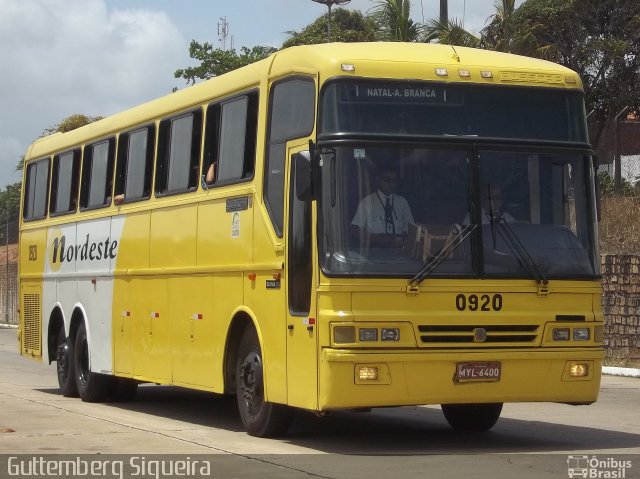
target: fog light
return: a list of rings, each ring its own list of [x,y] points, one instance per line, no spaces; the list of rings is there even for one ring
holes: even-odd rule
[[[568,328],[557,328],[553,329],[553,340],[556,341],[568,341],[570,338],[570,329]]]
[[[588,376],[589,372],[589,368],[588,364],[584,363],[572,363],[569,369],[569,373],[571,377],[584,377]]]
[[[573,340],[578,341],[588,341],[590,338],[590,332],[589,328],[574,328],[573,331]]]
[[[378,330],[375,328],[360,328],[359,331],[359,340],[364,342],[367,341],[377,341],[378,337]]]
[[[400,333],[399,328],[383,328],[381,331],[381,340],[384,341],[399,341],[400,337]]]
[[[355,343],[355,326],[336,326],[334,329],[334,343]]]
[[[358,376],[359,380],[364,381],[374,381],[378,379],[378,367],[362,366],[358,368]]]

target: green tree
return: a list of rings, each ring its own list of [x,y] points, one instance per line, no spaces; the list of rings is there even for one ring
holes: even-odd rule
[[[578,72],[584,82],[587,110],[592,113],[589,119],[597,121],[600,128],[590,140],[598,145],[601,136],[625,106],[636,109],[640,107],[640,14],[640,3],[636,0],[527,0],[518,10],[515,17],[516,29],[529,31],[538,48],[546,46],[545,58],[560,63]]]
[[[455,19],[444,22],[438,19],[432,19],[427,22],[424,41],[429,42],[437,39],[442,44],[478,48],[482,47],[482,37],[474,35],[463,27],[462,23]]]
[[[375,5],[371,10],[371,17],[378,26],[378,38],[381,40],[391,41],[412,42],[420,41],[425,29],[423,25],[411,19],[411,4],[410,0],[378,0]]]
[[[65,133],[99,120],[105,117],[100,116],[96,116],[94,117],[83,114],[74,114],[65,118],[59,123],[49,128],[45,129],[43,136],[60,132],[61,133]]]
[[[251,48],[242,47],[239,55],[235,50],[222,50],[218,48],[214,48],[212,44],[206,42],[201,44],[192,39],[189,49],[189,54],[191,58],[201,62],[198,66],[181,69],[176,70],[174,74],[175,78],[184,78],[188,84],[193,84],[198,80],[205,80],[223,74],[267,57],[276,51],[276,48],[265,46],[255,46]]]
[[[18,217],[19,214],[21,183],[15,183],[13,184],[7,185],[5,189],[0,191],[0,223],[4,223],[6,221],[15,221]]]
[[[372,18],[366,17],[359,11],[352,11],[340,8],[332,11],[331,21],[332,25],[331,32],[332,41],[349,42],[358,42],[375,41],[377,37],[377,27]],[[327,29],[328,13],[317,19],[313,22],[299,31],[290,31],[286,33],[290,36],[283,44],[283,48],[294,46],[303,45],[325,43],[327,39]]]

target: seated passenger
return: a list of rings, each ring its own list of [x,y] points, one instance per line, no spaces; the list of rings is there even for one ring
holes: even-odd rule
[[[494,217],[498,222],[502,221],[510,223],[515,222],[515,218],[507,212],[503,211],[501,194],[501,190],[499,186],[495,184],[490,184],[488,188],[486,188],[481,197],[481,224],[486,225],[491,224],[491,220],[492,212]],[[470,223],[469,212],[467,214],[461,223],[465,225]]]

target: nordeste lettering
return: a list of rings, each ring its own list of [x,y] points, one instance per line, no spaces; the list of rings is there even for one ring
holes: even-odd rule
[[[86,234],[84,243],[66,245],[66,236],[64,235],[57,237],[53,240],[53,255],[52,260],[53,264],[58,263],[77,261],[99,261],[105,259],[115,259],[117,255],[118,240],[112,240],[108,236],[105,240],[95,241],[91,241],[89,234]]]

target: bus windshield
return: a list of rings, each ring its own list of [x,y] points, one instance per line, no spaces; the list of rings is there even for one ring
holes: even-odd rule
[[[597,271],[593,210],[590,206],[592,186],[589,174],[589,157],[582,153],[489,148],[470,145],[453,146],[425,145],[385,145],[362,143],[320,148],[321,193],[319,198],[320,242],[321,265],[327,275],[379,275],[411,278],[454,243],[430,274],[439,277],[481,276],[532,278],[531,268],[518,250],[520,246],[546,278],[593,278]],[[469,232],[460,242],[461,232]]]
[[[449,136],[460,136],[578,142],[587,143],[587,137],[583,96],[580,92],[555,89],[449,84],[413,81],[392,81],[338,80],[328,84],[323,90],[319,139],[323,136],[335,134],[369,134]]]

